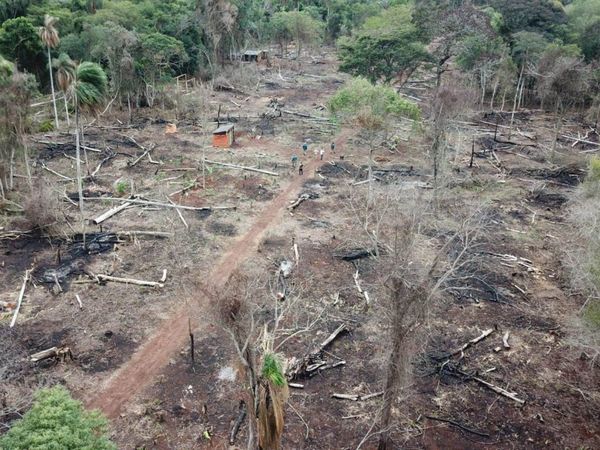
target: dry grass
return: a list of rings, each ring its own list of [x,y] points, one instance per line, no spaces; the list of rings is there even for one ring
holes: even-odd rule
[[[31,191],[26,197],[23,203],[24,217],[32,228],[37,229],[48,235],[54,235],[62,233],[66,220],[61,211],[62,211],[59,192],[57,186],[47,180],[41,179],[36,179],[32,185]]]

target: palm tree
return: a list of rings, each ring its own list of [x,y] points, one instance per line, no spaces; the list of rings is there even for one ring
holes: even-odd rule
[[[59,45],[60,41],[58,32],[55,26],[59,19],[46,14],[44,18],[44,25],[38,29],[40,38],[47,49],[49,74],[50,74],[50,81],[56,128],[58,129],[59,125],[56,102],[52,66],[51,49],[55,48]]]
[[[67,54],[61,53],[58,58],[53,61],[52,65],[57,73],[57,83],[60,89],[63,93],[64,104],[67,121],[67,124],[70,128],[70,122],[68,102],[68,90],[70,85],[74,82],[76,65]]]
[[[76,159],[78,194],[80,211],[83,219],[83,191],[81,171],[80,144],[80,111],[85,110],[92,111],[99,107],[106,94],[108,83],[106,74],[98,64],[90,62],[83,62],[78,65],[74,62],[65,54],[61,54],[56,62],[58,83],[65,96],[71,98],[75,107],[76,127]]]

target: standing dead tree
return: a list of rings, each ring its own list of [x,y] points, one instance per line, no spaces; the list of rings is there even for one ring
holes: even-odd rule
[[[361,222],[357,227],[371,242],[386,250],[376,255],[381,274],[379,283],[389,295],[377,299],[376,308],[383,308],[389,327],[389,334],[384,338],[390,347],[385,369],[386,373],[382,404],[378,424],[379,450],[391,449],[392,410],[402,387],[406,385],[411,356],[411,346],[415,341],[433,299],[456,283],[469,276],[467,269],[477,255],[475,250],[481,241],[484,224],[484,216],[480,211],[444,220],[443,230],[438,233],[431,232],[441,226],[436,217],[430,192],[410,190],[387,186],[375,190],[373,200],[373,210],[378,211],[377,219],[371,221],[375,229],[365,230]]]
[[[248,432],[247,449],[252,450],[258,448],[265,450],[279,450],[283,431],[285,406],[288,396],[288,380],[290,376],[285,364],[286,358],[280,353],[285,343],[294,337],[311,330],[321,319],[323,312],[315,314],[306,314],[300,306],[298,291],[292,286],[284,288],[286,301],[282,302],[280,283],[281,276],[279,267],[269,282],[237,273],[232,276],[225,287],[215,296],[219,322],[230,337],[242,367],[243,379],[244,401],[247,408]],[[301,315],[310,317],[306,324],[299,325]],[[297,325],[291,333],[288,327],[290,323]],[[285,322],[286,333],[282,331],[282,322]],[[322,346],[326,346],[331,342],[327,339]],[[332,340],[342,331],[338,329]]]

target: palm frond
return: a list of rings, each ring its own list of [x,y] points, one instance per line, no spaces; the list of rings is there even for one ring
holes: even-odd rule
[[[51,48],[55,48],[59,45],[60,41],[58,31],[55,26],[59,19],[55,17],[46,14],[44,18],[44,25],[38,29],[38,33],[41,39],[45,46]]]
[[[92,109],[101,103],[106,94],[107,90],[108,82],[106,74],[98,64],[90,62],[83,62],[77,67],[76,74],[76,82],[74,87],[77,101],[80,106]]]
[[[276,386],[281,387],[286,386],[286,380],[283,371],[282,366],[277,356],[273,354],[267,353],[264,357],[263,363],[262,374],[263,377]]]
[[[61,53],[58,58],[54,59],[52,63],[53,68],[57,71],[57,81],[60,88],[65,94],[68,91],[74,82],[76,74],[76,70],[77,66],[75,62],[65,53]]]

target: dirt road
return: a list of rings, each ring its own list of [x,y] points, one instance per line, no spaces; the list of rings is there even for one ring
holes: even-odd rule
[[[170,318],[163,322],[145,344],[134,353],[130,360],[115,373],[87,404],[89,409],[99,409],[110,418],[117,417],[126,403],[152,383],[173,356],[186,344],[188,337],[188,318],[190,314],[189,305],[205,304],[208,299],[192,299],[195,301],[181,302],[185,306],[176,311]],[[212,287],[217,288],[223,286],[238,266],[253,254],[265,233],[272,225],[277,223],[280,216],[285,211],[289,201],[298,195],[304,181],[312,176],[323,161],[313,160],[305,165],[304,176],[296,176],[280,194],[267,204],[249,230],[233,242],[230,248],[219,260],[207,278],[211,281]]]

